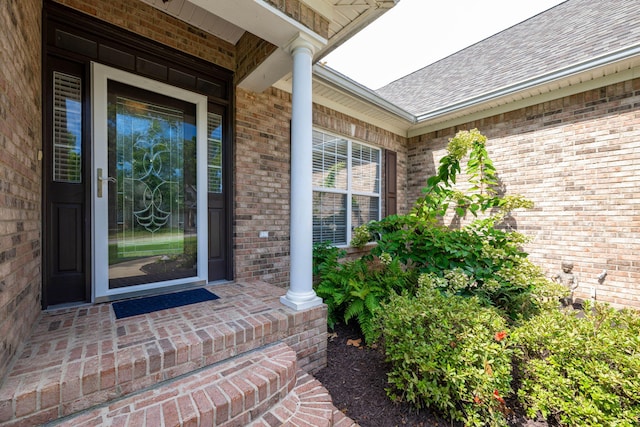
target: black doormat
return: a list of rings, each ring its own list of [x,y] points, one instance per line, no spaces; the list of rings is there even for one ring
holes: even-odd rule
[[[203,288],[199,288],[175,293],[146,297],[113,303],[112,306],[117,319],[124,318],[166,309],[173,308],[206,301],[219,299],[219,297],[211,292]]]

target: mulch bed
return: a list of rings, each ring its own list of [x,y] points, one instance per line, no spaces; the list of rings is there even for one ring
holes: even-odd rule
[[[328,366],[314,375],[331,394],[335,406],[362,427],[392,427],[401,426],[424,427],[430,426],[447,427],[460,427],[463,423],[454,423],[427,409],[419,410],[405,403],[392,402],[386,395],[388,365],[385,361],[383,353],[379,350],[365,346],[359,329],[351,325],[336,325],[335,335],[330,333],[328,344]],[[521,409],[517,408],[510,418],[509,425],[515,427],[545,427],[550,425],[543,421],[528,420],[522,414]],[[362,339],[360,347],[348,344],[349,340],[357,340]]]

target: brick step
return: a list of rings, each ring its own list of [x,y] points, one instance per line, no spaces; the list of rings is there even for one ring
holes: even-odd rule
[[[250,423],[247,427],[263,427],[286,426],[309,427],[356,427],[358,426],[335,407],[327,390],[314,378],[303,371],[298,371],[296,386],[286,398],[272,407],[259,419]]]
[[[186,375],[242,354],[279,342],[286,342],[297,354],[299,368],[308,369],[321,366],[326,357],[326,308],[320,307],[300,312],[290,311],[279,303],[277,289],[261,283],[215,286],[215,292],[222,298],[218,300],[160,311],[124,319],[115,319],[109,304],[44,313],[22,351],[17,356],[10,371],[0,384],[0,427],[31,426],[44,424],[152,387],[161,382]]]
[[[48,425],[60,427],[113,426],[244,426],[266,413],[275,405],[289,397],[296,384],[297,378],[296,353],[283,342],[226,361],[179,378],[162,382],[148,389],[53,422]]]
[[[290,426],[305,427],[359,427],[335,407],[327,390],[309,374],[300,369],[292,376],[296,355],[286,344],[278,344],[267,349],[243,356],[180,379],[168,381],[154,388],[51,424],[50,427],[129,426],[157,425],[188,426],[236,426],[259,427]]]

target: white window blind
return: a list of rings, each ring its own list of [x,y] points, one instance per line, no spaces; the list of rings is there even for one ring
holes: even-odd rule
[[[314,131],[313,136],[313,186],[328,189],[334,189],[347,190],[348,141],[344,139]]]
[[[208,164],[207,168],[208,172],[208,192],[213,193],[222,193],[223,180],[222,171],[222,116],[212,113],[208,113],[207,120],[207,135]]]
[[[353,228],[380,218],[380,180],[381,150],[376,148],[318,131],[313,131],[313,243],[328,242],[337,245],[346,245],[350,241]]]
[[[53,72],[53,80],[53,180],[60,182],[81,183],[81,174],[82,154],[81,150],[82,134],[82,95],[81,88],[82,82],[79,77],[73,76],[58,72]]]

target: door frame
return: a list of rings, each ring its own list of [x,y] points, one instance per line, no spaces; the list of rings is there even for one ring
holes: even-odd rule
[[[115,297],[172,286],[187,284],[207,284],[208,274],[207,181],[207,97],[190,91],[98,63],[91,62],[92,135],[91,204],[93,213],[92,224],[92,267],[93,277],[92,302],[99,302],[112,299]],[[107,182],[101,183],[96,175],[99,167],[105,175],[108,170],[108,145],[107,136],[108,132],[107,89],[109,79],[115,81],[192,103],[196,105],[196,169],[197,207],[196,211],[197,249],[197,275],[193,277],[109,289],[108,240],[108,211],[107,207],[109,187]],[[102,184],[102,196],[98,198],[98,188]]]
[[[209,271],[215,273],[214,281],[231,281],[234,277],[233,235],[234,189],[233,162],[234,158],[235,96],[234,72],[210,61],[135,33],[51,0],[44,0],[42,11],[42,51],[43,55],[42,82],[43,87],[42,98],[43,111],[42,130],[44,136],[42,188],[43,194],[42,221],[43,236],[42,291],[41,306],[45,309],[55,306],[95,302],[93,281],[92,202],[92,193],[95,189],[95,169],[92,164],[91,62],[103,64],[137,75],[208,97],[208,111],[223,115],[223,152],[222,235],[223,256],[210,260]],[[78,197],[72,201],[83,212],[78,224],[78,238],[70,241],[64,233],[61,247],[52,212],[61,203],[67,203],[67,199],[56,199],[58,192],[51,189],[51,163],[53,156],[50,134],[52,127],[51,75],[53,71],[67,72],[82,79],[82,182],[74,192]],[[74,271],[60,270],[59,249],[80,253]],[[69,291],[71,274],[75,292]]]

